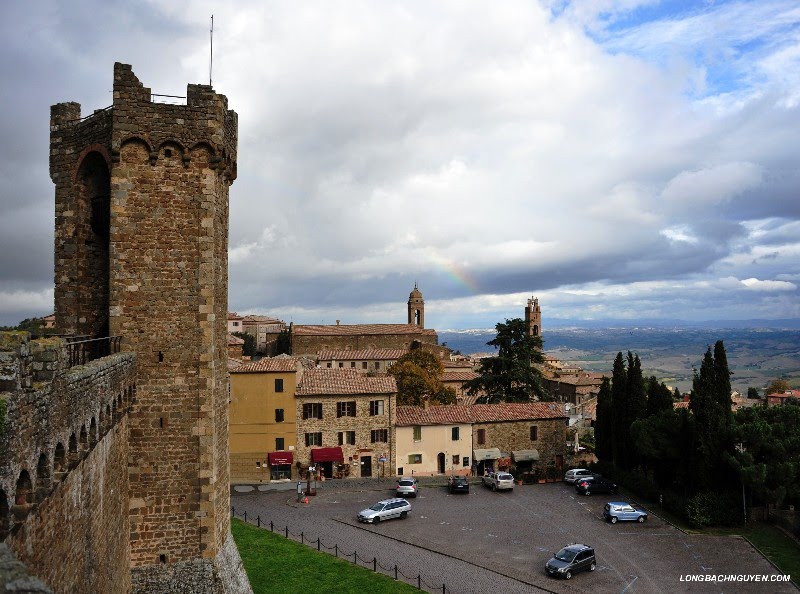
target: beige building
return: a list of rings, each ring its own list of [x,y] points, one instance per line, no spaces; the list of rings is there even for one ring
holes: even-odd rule
[[[352,369],[336,369],[318,368],[305,371],[296,391],[297,444],[296,459],[302,468],[314,467],[327,478],[388,476],[394,467],[394,423],[396,412],[396,382],[392,376],[371,377]]]
[[[231,483],[265,482],[295,478],[294,459],[296,440],[295,396],[300,367],[295,359],[288,357],[279,357],[241,364],[230,370],[231,397],[229,426]]]
[[[227,323],[228,333],[241,332],[243,331],[243,317],[239,315],[235,312],[227,312]]]
[[[256,352],[270,356],[276,355],[278,338],[281,332],[287,329],[285,322],[279,319],[260,315],[246,315],[242,321],[243,331],[255,337],[256,341]]]
[[[390,349],[376,348],[374,349],[342,350],[323,350],[318,353],[317,360],[319,367],[324,368],[353,369],[363,373],[371,372],[376,373],[386,373],[391,366],[403,355],[407,353],[408,349]]]
[[[397,476],[412,475],[460,474],[470,475],[471,471],[472,443],[472,415],[470,406],[451,405],[453,406],[432,406],[428,408],[409,406],[398,406],[396,432]]]

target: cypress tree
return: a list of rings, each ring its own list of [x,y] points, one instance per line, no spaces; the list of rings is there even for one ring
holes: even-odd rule
[[[613,365],[611,385],[612,401],[613,436],[612,440],[613,448],[613,456],[614,464],[620,464],[625,454],[625,437],[628,433],[629,427],[627,420],[626,410],[628,405],[627,398],[627,373],[622,353],[618,352]]]
[[[610,379],[604,376],[597,399],[597,403],[595,429],[595,453],[600,461],[613,463],[614,445],[614,412]]]

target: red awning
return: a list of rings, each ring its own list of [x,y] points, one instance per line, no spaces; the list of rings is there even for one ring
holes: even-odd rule
[[[344,458],[342,448],[338,447],[331,447],[327,448],[316,448],[311,450],[311,454],[312,462],[326,462],[330,461],[335,462],[343,462]]]
[[[285,465],[291,465],[293,462],[293,452],[289,451],[279,451],[275,452],[270,452],[268,456],[269,466]]]

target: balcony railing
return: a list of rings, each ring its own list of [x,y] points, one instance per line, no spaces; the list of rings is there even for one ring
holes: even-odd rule
[[[116,353],[120,352],[122,336],[112,336],[103,338],[89,339],[83,339],[83,337],[72,337],[67,344],[68,354],[68,367],[70,368],[78,365],[82,365],[94,360]]]

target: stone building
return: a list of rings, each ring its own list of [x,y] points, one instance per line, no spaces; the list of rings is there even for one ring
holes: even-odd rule
[[[352,369],[335,369],[320,368],[305,370],[296,392],[296,408],[297,430],[296,464],[303,468],[314,466],[327,478],[387,476],[394,467],[394,434],[397,389],[395,379],[390,376],[371,377]]]
[[[230,408],[230,453],[231,483],[260,483],[294,478],[293,466],[296,441],[296,417],[295,392],[302,367],[297,360],[289,357],[276,357],[242,364],[230,370],[231,399]]]
[[[0,516],[5,498],[13,491],[19,525],[5,541],[31,572],[59,592],[251,592],[230,532],[228,437],[227,298],[228,188],[236,178],[237,116],[209,85],[188,85],[185,105],[158,104],[125,63],[114,65],[113,105],[83,118],[78,103],[62,103],[51,107],[50,172],[55,188],[55,311],[57,327],[67,334],[95,339],[93,357],[83,358],[89,346],[67,342],[48,355],[51,361],[64,361],[45,386],[30,384],[30,377],[20,372],[7,400],[15,418],[39,401],[43,406],[27,421],[37,423],[28,436],[23,421],[2,439],[19,440],[12,459],[0,463]],[[43,407],[48,396],[33,402],[37,390],[53,393],[53,406]],[[29,347],[21,345],[14,352],[17,361],[25,361]]]
[[[473,456],[479,475],[487,470],[496,468],[498,459],[509,457],[519,470],[529,470],[543,472],[550,466],[559,471],[563,468],[564,458],[567,452],[566,433],[568,418],[562,407],[554,403],[534,402],[536,403],[510,403],[473,405]]]
[[[275,318],[259,315],[247,315],[242,319],[243,331],[254,336],[256,340],[256,352],[263,355],[272,356],[277,355],[278,340],[279,334],[287,329],[285,322]]]
[[[340,324],[338,319],[336,325],[290,325],[292,351],[292,355],[314,355],[325,350],[401,349],[408,350],[415,344],[425,347],[438,347],[438,336],[435,330],[424,328],[424,300],[416,284],[414,290],[410,293],[408,303],[408,324],[360,324],[350,325]]]

